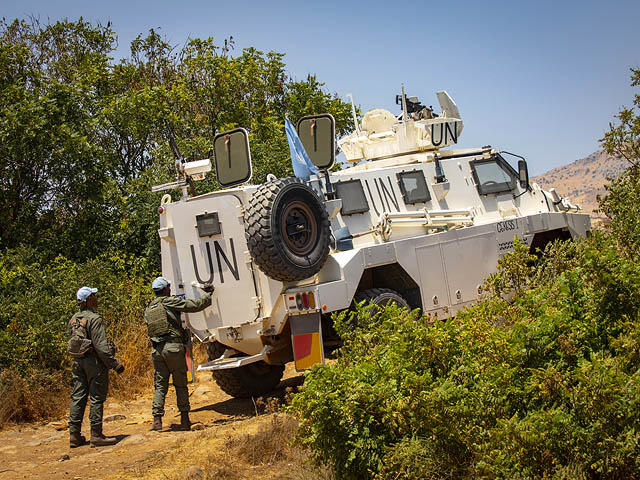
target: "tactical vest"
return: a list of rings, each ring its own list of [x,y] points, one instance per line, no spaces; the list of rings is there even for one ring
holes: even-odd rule
[[[182,332],[175,327],[169,320],[166,310],[162,302],[163,297],[157,297],[149,304],[144,313],[144,317],[148,330],[149,337],[169,337],[182,338]]]
[[[92,345],[92,341],[88,338],[87,331],[87,319],[80,311],[79,313],[74,314],[69,323],[71,333],[68,345],[68,353],[75,358],[80,358],[85,356],[89,352],[93,350]]]

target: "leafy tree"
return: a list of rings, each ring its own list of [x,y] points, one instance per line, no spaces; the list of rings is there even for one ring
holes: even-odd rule
[[[635,93],[632,108],[625,107],[615,116],[619,122],[618,126],[610,122],[610,129],[601,140],[602,145],[607,153],[626,159],[632,165],[637,165],[640,161],[640,117],[637,110],[640,109],[640,95]],[[631,86],[640,86],[640,69],[635,68],[631,68]]]
[[[60,21],[43,27],[35,20],[30,23],[17,20],[9,24],[4,19],[0,22],[0,207],[4,213],[0,221],[0,246],[5,247],[24,243],[45,243],[52,240],[73,241],[80,237],[93,237],[95,243],[101,244],[100,222],[95,222],[96,204],[100,202],[101,186],[105,179],[106,170],[97,140],[96,116],[109,67],[109,53],[115,45],[115,36],[109,28],[91,25],[81,19],[76,22]],[[74,253],[80,257],[94,252],[80,241],[76,243]]]
[[[638,111],[640,107],[640,95],[635,94],[633,102],[634,106],[630,108],[623,108],[616,117],[619,121],[618,125],[610,124],[610,129],[600,141],[606,152],[626,159],[630,165],[617,179],[611,179],[611,184],[606,186],[607,195],[599,199],[600,210],[606,214],[611,220],[609,227],[613,235],[613,239],[626,254],[635,259],[640,259],[640,115]],[[640,69],[631,69],[631,86],[640,86]]]
[[[284,176],[292,174],[284,129],[285,115],[293,121],[303,114],[331,112],[337,120],[339,134],[345,133],[349,116],[349,106],[333,95],[322,92],[322,84],[311,74],[306,81],[295,81],[287,75],[282,54],[248,48],[233,56],[233,39],[225,39],[223,48],[215,45],[212,39],[190,39],[182,49],[171,45],[154,30],[132,41],[130,57],[116,64],[109,56],[115,47],[115,33],[109,28],[80,21],[72,22],[66,20],[43,26],[37,21],[0,22],[0,174],[0,206],[6,214],[0,221],[0,249],[33,243],[45,262],[60,253],[79,262],[110,248],[145,257],[150,269],[159,267],[159,246],[156,209],[161,195],[149,192],[152,185],[169,181],[175,176],[174,157],[168,141],[173,138],[186,159],[211,158],[214,134],[241,125],[250,131],[254,168],[254,182],[263,182],[268,173]],[[219,188],[213,177],[198,185],[199,191]]]
[[[282,54],[274,52],[265,53],[249,47],[236,57],[232,55],[233,39],[226,39],[223,47],[216,46],[212,39],[191,39],[180,51],[170,45],[153,29],[146,37],[139,36],[132,44],[131,55],[113,70],[121,90],[112,96],[104,115],[112,144],[105,150],[116,160],[110,163],[119,167],[111,175],[110,198],[119,215],[120,230],[114,233],[118,244],[127,251],[159,259],[155,211],[160,195],[143,193],[153,185],[171,180],[174,174],[174,159],[169,146],[169,139],[174,137],[183,157],[190,160],[212,157],[213,138],[217,133],[240,126],[249,129],[255,183],[262,183],[269,172],[281,177],[292,174],[288,147],[284,133],[284,119],[287,115],[294,121],[301,115],[330,111],[337,120],[339,134],[347,132],[350,106],[336,97],[323,92],[321,83],[312,75],[305,82],[293,81],[286,73]],[[207,180],[196,184],[199,192],[219,189],[212,174]]]

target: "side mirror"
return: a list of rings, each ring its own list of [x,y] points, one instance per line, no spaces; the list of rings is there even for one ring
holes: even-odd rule
[[[251,158],[247,131],[242,128],[238,128],[226,132],[220,133],[215,136],[213,144],[214,150],[214,159],[217,179],[219,184],[224,187],[229,187],[241,184],[250,180],[252,173]]]
[[[329,114],[321,114],[302,117],[297,124],[297,133],[312,163],[320,170],[326,170],[331,168],[335,162],[335,120],[333,116]]]
[[[523,159],[518,161],[518,168],[519,182],[521,187],[525,189],[529,189],[529,178],[528,169],[526,161]]]

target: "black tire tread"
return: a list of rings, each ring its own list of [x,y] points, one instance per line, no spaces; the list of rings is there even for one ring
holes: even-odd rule
[[[365,290],[357,292],[354,298],[354,303],[359,303],[365,301],[368,303],[373,303],[379,305],[376,301],[381,296],[386,294],[390,294],[397,297],[401,302],[395,301],[401,307],[410,308],[407,301],[404,298],[404,297],[397,292],[391,289],[385,288],[373,288],[371,289]]]
[[[247,366],[233,369],[212,371],[212,376],[221,390],[232,397],[239,398],[245,398],[258,397],[271,391],[279,384],[284,372],[284,366],[280,365],[269,365],[264,363],[270,367],[270,371],[267,375],[260,377],[253,376],[254,382],[249,383],[247,380],[252,378],[251,372]],[[227,347],[218,342],[211,342],[207,344],[209,360],[213,360],[219,358],[224,352]]]

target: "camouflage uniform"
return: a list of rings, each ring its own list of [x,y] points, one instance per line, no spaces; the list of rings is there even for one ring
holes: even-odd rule
[[[71,434],[80,433],[82,422],[87,401],[90,397],[90,409],[89,418],[92,429],[102,429],[103,405],[107,395],[109,380],[108,370],[117,368],[118,364],[108,345],[105,330],[100,315],[90,307],[83,307],[80,312],[75,314],[69,323],[68,330],[69,336],[71,336],[71,323],[78,315],[82,315],[87,321],[86,326],[87,336],[92,342],[92,349],[81,358],[74,358],[72,366],[72,375],[73,383],[69,415],[69,430]]]
[[[162,417],[164,413],[165,398],[168,391],[169,381],[169,376],[173,375],[173,384],[176,390],[177,404],[180,412],[185,413],[190,411],[189,397],[187,385],[187,366],[185,356],[185,346],[188,342],[188,331],[182,327],[181,312],[198,312],[211,305],[211,294],[207,293],[198,299],[184,299],[177,296],[158,296],[151,302],[150,307],[161,302],[167,314],[167,318],[171,332],[161,337],[152,337],[152,358],[154,366],[154,393],[152,407],[153,417]]]

